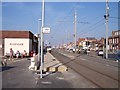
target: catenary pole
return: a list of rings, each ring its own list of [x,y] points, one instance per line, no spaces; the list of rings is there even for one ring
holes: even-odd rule
[[[38,62],[37,63],[41,62],[40,61],[40,23],[41,19],[38,19]]]
[[[108,57],[108,19],[109,15],[108,11],[109,9],[108,4],[108,0],[106,0],[106,60]]]
[[[42,70],[43,71],[44,57],[43,52],[43,43],[44,45],[43,41],[44,42],[43,38],[43,34],[44,22],[44,3],[45,5],[44,0],[42,0],[42,21],[41,34],[41,64],[40,71],[41,79],[43,77],[42,72],[43,74]]]
[[[77,12],[75,8],[74,20],[74,39],[75,51],[76,54],[76,42],[77,38],[76,40],[77,36],[77,29],[76,31],[77,27]]]

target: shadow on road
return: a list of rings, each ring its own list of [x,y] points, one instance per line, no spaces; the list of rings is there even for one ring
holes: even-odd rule
[[[0,72],[2,72],[6,70],[8,70],[14,68],[13,66],[7,66],[3,67],[0,67]]]

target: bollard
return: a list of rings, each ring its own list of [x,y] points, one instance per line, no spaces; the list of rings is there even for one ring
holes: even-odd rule
[[[31,57],[31,63],[29,67],[30,70],[34,70],[37,71],[37,61],[36,63],[37,58],[36,53],[33,53],[33,57]]]
[[[31,57],[31,63],[29,67],[30,70],[34,70],[35,68],[35,59],[34,61],[35,57],[33,57],[35,56]]]

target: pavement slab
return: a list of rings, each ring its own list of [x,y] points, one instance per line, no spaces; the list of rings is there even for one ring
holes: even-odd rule
[[[38,82],[36,86],[38,88],[72,88],[72,84],[64,79],[64,77],[62,73],[60,72],[54,72],[56,73],[52,73],[47,76],[43,78],[38,80]]]

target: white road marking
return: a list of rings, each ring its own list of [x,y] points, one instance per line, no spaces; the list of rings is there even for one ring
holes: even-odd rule
[[[60,80],[64,80],[64,78],[62,77],[55,77]]]
[[[40,83],[44,84],[48,84],[48,85],[53,83],[48,81],[47,81],[43,81]]]

